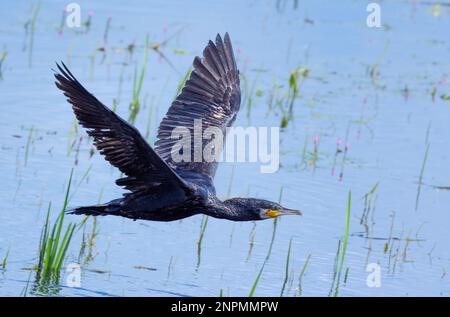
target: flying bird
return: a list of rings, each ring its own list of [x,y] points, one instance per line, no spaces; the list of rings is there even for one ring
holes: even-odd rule
[[[217,161],[208,162],[204,160],[191,162],[174,160],[172,155],[173,147],[177,141],[170,137],[173,129],[182,126],[194,131],[194,119],[201,119],[204,129],[210,127],[219,128],[225,136],[226,128],[232,125],[239,110],[241,98],[239,74],[228,32],[223,39],[218,34],[214,43],[210,40],[203,52],[203,57],[195,57],[192,71],[181,92],[169,108],[159,127],[154,149],[147,143],[138,130],[108,108],[82,86],[64,63],[57,64],[58,71],[55,71],[56,85],[64,94],[71,105],[79,124],[86,128],[100,154],[111,164],[120,170],[125,176],[116,180],[116,184],[123,187],[128,191],[121,198],[102,204],[75,208],[69,213],[99,216],[112,215],[135,219],[158,221],[172,221],[199,214],[236,221],[248,221],[268,219],[283,215],[301,215],[301,211],[284,208],[280,204],[266,200],[253,198],[233,198],[222,201],[216,195],[213,179],[218,165]],[[191,158],[195,150],[194,141],[192,137]],[[208,140],[202,140],[204,146]]]

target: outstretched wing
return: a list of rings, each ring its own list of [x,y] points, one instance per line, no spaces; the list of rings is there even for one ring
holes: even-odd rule
[[[240,108],[240,98],[239,75],[229,35],[226,32],[224,40],[217,34],[215,45],[211,40],[203,52],[203,58],[195,57],[193,64],[193,70],[181,93],[172,104],[159,127],[155,150],[168,164],[181,173],[200,176],[210,179],[214,177],[218,162],[216,161],[208,162],[203,159],[199,162],[195,162],[195,152],[200,153],[211,140],[202,139],[202,149],[197,148],[200,142],[194,142],[194,120],[200,119],[202,124],[202,134],[205,129],[214,127],[219,129],[225,137],[226,128],[232,125]],[[174,161],[173,152],[183,152],[175,146],[179,140],[171,138],[173,128],[181,127],[189,129],[191,137],[190,156],[190,161]],[[214,149],[218,154],[223,149]]]
[[[83,87],[62,62],[62,67],[57,64],[59,73],[55,71],[56,85],[64,94],[72,105],[73,110],[80,124],[87,129],[87,134],[94,138],[94,144],[106,160],[127,176],[116,181],[118,185],[123,186],[135,193],[142,192],[160,185],[184,187],[185,183],[153,150],[134,127],[129,124],[105,106]]]

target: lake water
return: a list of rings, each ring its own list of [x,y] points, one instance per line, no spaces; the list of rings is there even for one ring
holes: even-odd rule
[[[209,218],[200,245],[202,215],[168,223],[136,221],[114,217],[97,218],[97,234],[90,249],[80,256],[84,229],[76,230],[64,264],[81,264],[81,284],[72,288],[64,267],[59,284],[47,294],[73,296],[248,296],[273,240],[271,251],[253,295],[258,296],[280,296],[288,272],[283,296],[366,296],[449,295],[450,183],[450,74],[450,5],[443,3],[436,5],[419,1],[382,1],[381,6],[381,29],[366,26],[366,1],[344,1],[331,5],[329,1],[252,1],[201,2],[197,1],[135,1],[131,3],[116,0],[101,2],[80,1],[82,24],[90,18],[90,27],[61,28],[64,5],[57,1],[42,1],[34,19],[35,1],[0,2],[0,54],[8,52],[1,66],[0,95],[0,260],[6,256],[6,267],[0,271],[0,295],[18,296],[28,287],[27,296],[41,293],[33,291],[34,271],[30,271],[37,263],[39,243],[48,203],[52,202],[52,220],[61,208],[71,169],[74,173],[69,206],[89,205],[120,197],[123,190],[113,183],[121,175],[96,153],[91,157],[92,146],[81,127],[75,133],[73,112],[53,82],[54,63],[63,59],[86,88],[111,108],[116,100],[118,114],[128,118],[135,67],[140,71],[146,34],[164,57],[151,49],[141,95],[142,105],[135,124],[153,145],[157,128],[193,59],[216,34],[230,32],[242,78],[243,103],[235,126],[280,126],[285,108],[272,101],[284,98],[289,90],[289,75],[297,68],[308,69],[308,76],[303,80],[293,110],[293,118],[281,132],[281,168],[274,174],[260,174],[258,164],[222,163],[214,179],[219,197],[240,196],[270,199],[304,211],[304,217],[281,217],[274,228],[273,220],[239,223]],[[337,293],[335,264],[339,241],[343,241],[349,190],[352,194],[348,241]],[[84,217],[67,215],[66,222],[80,223]],[[85,238],[92,232],[93,219],[87,219]],[[285,270],[290,242],[289,266]]]

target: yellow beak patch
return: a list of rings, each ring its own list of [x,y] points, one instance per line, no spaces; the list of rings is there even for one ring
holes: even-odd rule
[[[280,213],[276,210],[268,209],[266,213],[267,216],[272,217],[277,217],[279,214]]]

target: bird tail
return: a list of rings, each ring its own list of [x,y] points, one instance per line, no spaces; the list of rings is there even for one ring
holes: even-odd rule
[[[101,216],[110,215],[119,215],[120,210],[120,206],[117,200],[104,204],[95,205],[89,206],[78,207],[67,211],[68,214],[83,215]]]

